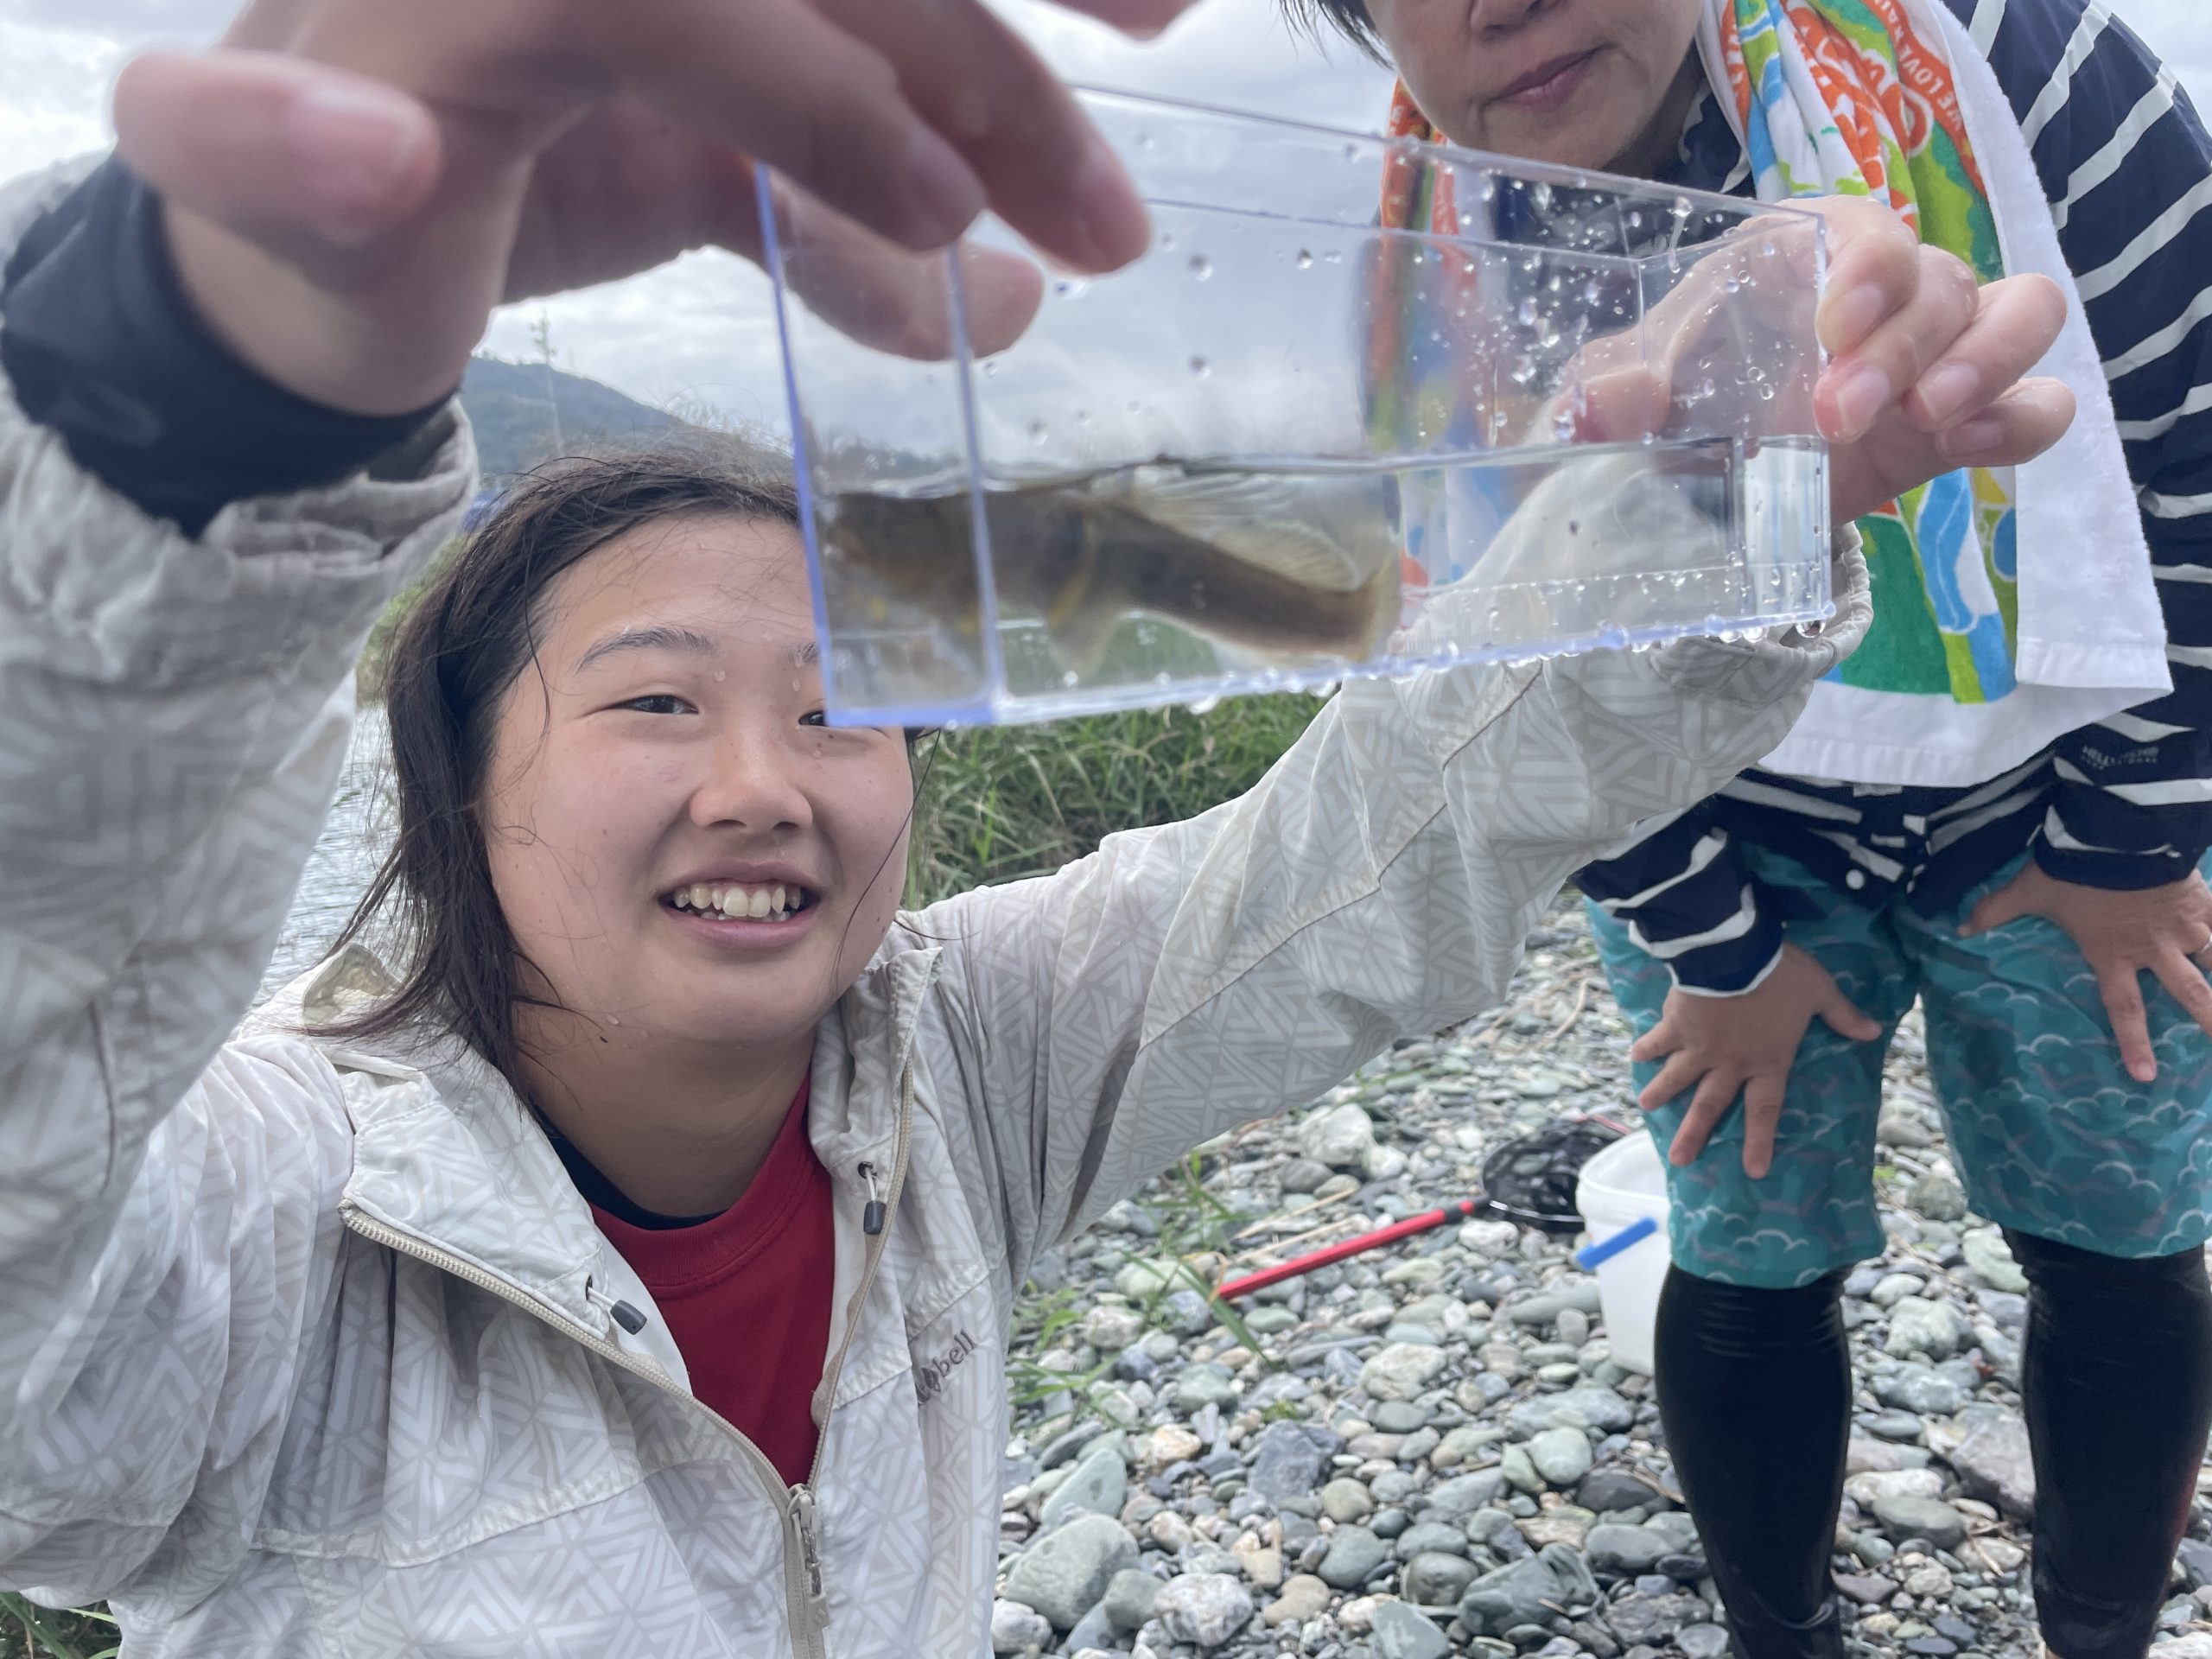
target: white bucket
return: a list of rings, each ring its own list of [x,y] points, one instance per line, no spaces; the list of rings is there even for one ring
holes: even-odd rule
[[[1663,1165],[1649,1133],[1637,1128],[1600,1152],[1583,1166],[1575,1199],[1593,1244],[1602,1244],[1630,1226],[1647,1219],[1657,1224],[1653,1233],[1599,1263],[1595,1269],[1611,1352],[1618,1363],[1649,1375],[1654,1370],[1654,1338],[1657,1302],[1669,1262],[1667,1242],[1668,1203]]]

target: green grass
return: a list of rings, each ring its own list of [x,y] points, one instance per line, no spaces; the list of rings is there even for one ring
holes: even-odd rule
[[[43,1609],[15,1594],[0,1592],[0,1659],[111,1659],[119,1651],[115,1621],[105,1611],[88,1609],[59,1612]]]
[[[1109,833],[1192,817],[1249,789],[1313,720],[1322,703],[1302,694],[1227,700],[1202,715],[1178,707],[1080,718],[1049,725],[969,729],[944,734],[925,745],[917,761],[918,796],[908,890],[910,903],[927,903],[977,885],[1047,872],[1090,852]]]

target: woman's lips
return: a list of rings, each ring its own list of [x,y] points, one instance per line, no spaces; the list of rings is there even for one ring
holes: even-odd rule
[[[1544,65],[1506,88],[1497,101],[1524,111],[1546,114],[1563,105],[1577,90],[1598,52],[1594,49],[1578,55]]]

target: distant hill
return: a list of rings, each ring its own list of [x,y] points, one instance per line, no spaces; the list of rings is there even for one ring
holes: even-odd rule
[[[645,438],[682,425],[675,417],[638,402],[601,383],[544,366],[478,354],[467,365],[461,397],[474,430],[483,472],[488,482],[528,469],[560,451],[591,440]]]

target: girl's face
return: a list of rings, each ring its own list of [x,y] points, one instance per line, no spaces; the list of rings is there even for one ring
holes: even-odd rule
[[[1648,175],[1674,157],[1695,79],[1688,60],[1701,0],[1369,0],[1369,14],[1414,99],[1433,124],[1454,143],[1532,160]]]
[[[663,522],[619,538],[565,571],[545,594],[537,655],[507,692],[499,713],[482,816],[493,883],[518,949],[545,983],[525,986],[600,1027],[607,1039],[749,1047],[802,1039],[858,975],[887,933],[902,887],[912,781],[902,732],[826,727],[802,539],[794,526],[772,520],[694,517]]]

